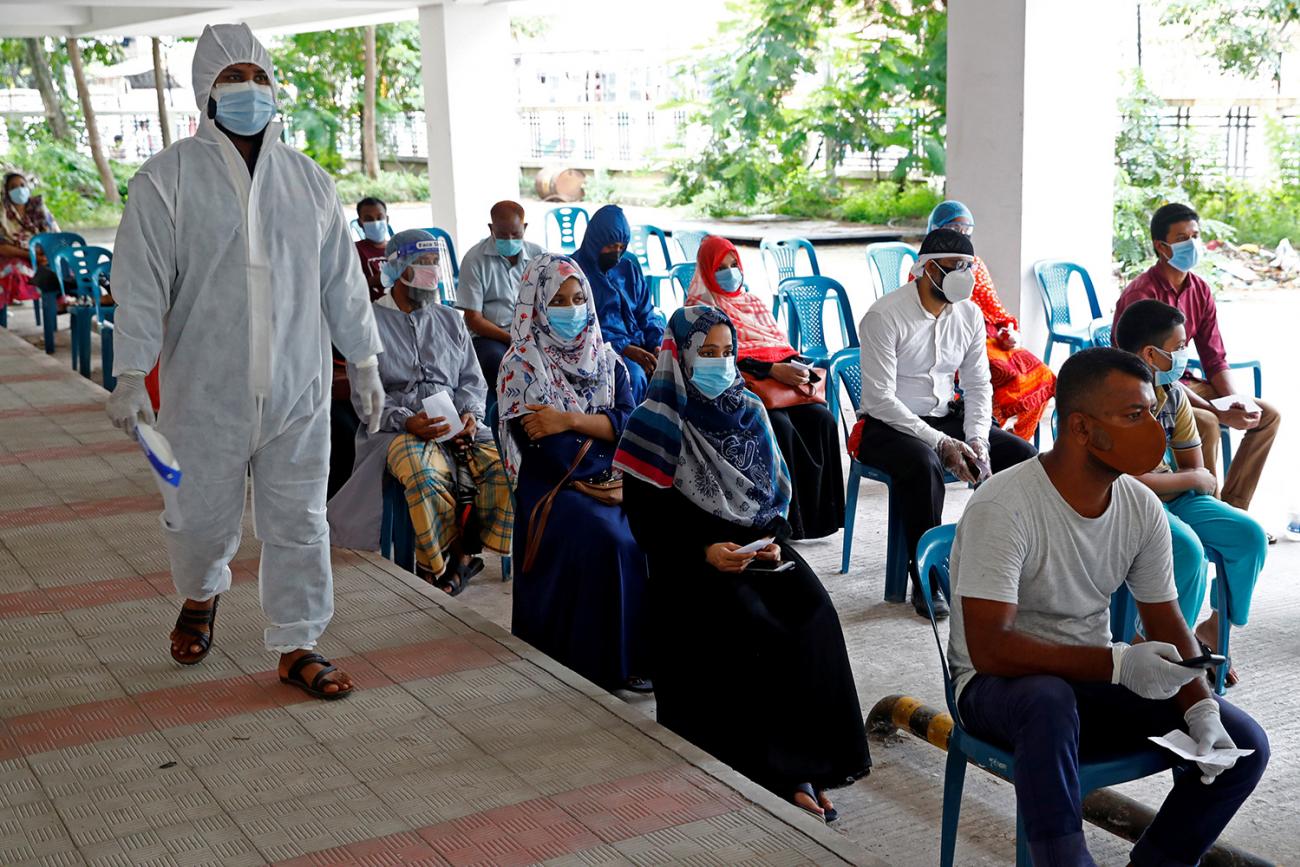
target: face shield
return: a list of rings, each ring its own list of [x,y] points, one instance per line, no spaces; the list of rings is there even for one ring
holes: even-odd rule
[[[454,299],[454,288],[452,284],[452,264],[444,239],[430,236],[426,233],[419,233],[424,236],[401,243],[397,237],[390,241],[391,250],[381,272],[381,280],[384,286],[390,288],[400,282],[405,284],[412,298],[418,300],[434,300],[450,304]],[[413,273],[407,274],[408,268]]]

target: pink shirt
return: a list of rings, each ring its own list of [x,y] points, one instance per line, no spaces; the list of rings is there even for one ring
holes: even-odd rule
[[[1184,315],[1187,336],[1195,345],[1207,379],[1229,368],[1217,320],[1217,309],[1209,284],[1194,273],[1188,273],[1181,291],[1172,286],[1159,271],[1157,265],[1152,267],[1134,279],[1125,289],[1117,302],[1113,322],[1118,323],[1123,312],[1133,302],[1144,299],[1154,299],[1175,307]]]

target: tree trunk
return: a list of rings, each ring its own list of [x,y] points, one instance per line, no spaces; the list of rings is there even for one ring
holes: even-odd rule
[[[156,95],[157,95],[159,121],[161,129],[163,146],[167,148],[171,143],[171,132],[169,114],[166,97],[168,80],[163,60],[160,38],[152,37],[152,53]]]
[[[70,36],[66,41],[69,58],[86,127],[91,153],[99,173],[107,202],[114,205],[122,204],[116,181],[111,172],[108,161],[103,150],[95,117],[90,94],[86,82],[78,40]]]
[[[74,139],[71,127],[63,112],[59,95],[51,75],[51,65],[43,43],[43,38],[32,37],[24,40],[27,47],[29,61],[51,130],[55,139],[71,143]]]
[[[365,174],[372,179],[378,178],[380,167],[377,145],[376,92],[377,88],[377,63],[376,28],[372,25],[364,29],[365,56],[364,61],[364,96],[362,122],[362,152]]]

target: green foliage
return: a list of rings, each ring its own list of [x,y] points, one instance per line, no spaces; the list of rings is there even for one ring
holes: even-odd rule
[[[344,165],[339,138],[349,117],[361,118],[364,99],[364,28],[345,29],[296,34],[286,37],[271,49],[279,82],[292,92],[282,95],[283,107],[292,129],[305,133],[305,152],[328,170],[339,171]],[[377,64],[376,113],[378,119],[423,108],[418,25],[412,22],[378,25],[376,29]]]
[[[840,207],[840,214],[844,220],[881,225],[891,225],[900,221],[924,220],[943,198],[925,183],[910,183],[901,187],[893,183],[875,183],[847,197]]]
[[[428,175],[422,168],[419,172],[381,171],[377,179],[370,179],[360,172],[345,173],[337,177],[338,194],[344,205],[350,207],[364,197],[375,196],[390,204],[402,202],[428,202],[430,196]]]
[[[42,126],[33,124],[25,130],[10,122],[10,151],[0,159],[0,163],[21,172],[31,180],[35,191],[43,196],[45,204],[63,228],[114,226],[121,217],[121,209],[105,202],[102,185],[96,168],[91,158],[65,143],[53,141]],[[110,161],[110,166],[117,181],[120,193],[125,197],[127,182],[137,169],[133,165]]]
[[[1300,188],[1275,185],[1261,188],[1252,186],[1240,181],[1234,181],[1204,195],[1197,203],[1197,210],[1204,220],[1211,220],[1232,226],[1234,238],[1239,242],[1251,242],[1272,248],[1283,238],[1290,238],[1293,243],[1300,242]]]
[[[1300,0],[1178,0],[1169,4],[1162,17],[1162,22],[1181,24],[1188,27],[1195,40],[1211,46],[1211,54],[1223,71],[1254,78],[1267,74],[1269,79],[1280,85],[1283,56],[1293,44],[1295,24],[1300,23]]]

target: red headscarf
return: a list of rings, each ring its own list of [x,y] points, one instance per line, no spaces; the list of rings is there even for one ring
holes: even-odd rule
[[[736,247],[727,239],[713,234],[703,240],[698,251],[696,271],[688,293],[687,305],[710,305],[725,312],[736,328],[738,341],[738,358],[769,362],[784,361],[797,355],[773,317],[767,303],[758,296],[742,288],[732,293],[723,292],[714,275],[728,254],[734,254],[737,268],[744,272]]]

